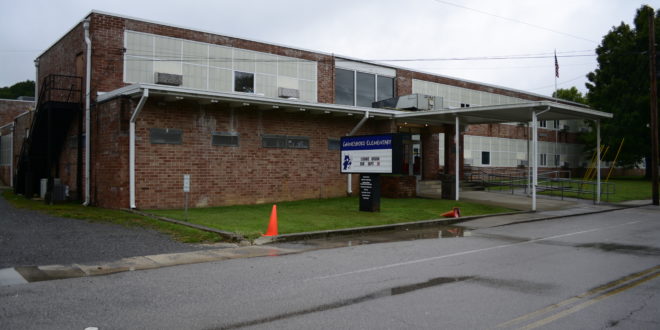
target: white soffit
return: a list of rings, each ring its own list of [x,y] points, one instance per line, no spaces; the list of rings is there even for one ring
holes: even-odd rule
[[[391,68],[379,66],[362,62],[348,60],[340,58],[335,58],[335,67],[339,68],[374,74],[392,77],[396,77],[396,70]]]

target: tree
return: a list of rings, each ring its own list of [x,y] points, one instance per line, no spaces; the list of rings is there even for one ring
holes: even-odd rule
[[[9,87],[4,87],[0,88],[0,98],[7,99],[15,99],[21,96],[34,96],[35,82],[30,80],[28,80],[21,82],[17,83]]]
[[[587,75],[589,82],[585,85],[588,89],[587,98],[589,105],[596,109],[614,114],[614,119],[601,121],[601,135],[603,144],[616,148],[624,137],[625,143],[622,149],[617,164],[623,166],[633,166],[638,163],[644,158],[650,156],[649,102],[650,92],[648,54],[648,16],[650,11],[655,14],[656,44],[660,41],[660,11],[655,13],[651,7],[645,5],[638,9],[634,21],[634,29],[624,23],[612,28],[610,32],[604,36],[601,43],[596,49],[598,65],[597,69]],[[616,152],[611,152],[606,155],[606,160],[613,160]],[[593,134],[587,139],[595,141]]]
[[[587,100],[577,88],[574,86],[569,89],[559,89],[554,92],[551,97],[565,100],[583,104],[587,104]]]

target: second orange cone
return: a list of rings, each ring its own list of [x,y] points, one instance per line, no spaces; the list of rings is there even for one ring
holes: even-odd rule
[[[454,207],[452,210],[445,213],[440,216],[446,217],[459,218],[460,216],[460,210],[458,207]]]
[[[267,232],[263,235],[261,236],[276,236],[278,235],[277,212],[277,208],[275,204],[274,204],[272,208],[269,224],[267,230]]]

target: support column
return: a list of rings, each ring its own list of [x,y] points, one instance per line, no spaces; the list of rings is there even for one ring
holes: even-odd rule
[[[455,118],[455,136],[454,140],[455,146],[455,200],[457,201],[459,200],[460,180],[460,165],[459,161],[461,153],[460,146],[460,135],[459,118],[457,115]]]
[[[437,180],[439,169],[439,138],[438,133],[431,129],[427,128],[426,127],[420,135],[421,152],[422,164],[421,168],[422,180]]]
[[[601,142],[600,133],[600,121],[595,119],[596,129],[596,148],[597,152],[596,171],[597,175],[596,176],[597,180],[596,195],[596,204],[600,204],[601,192],[601,161],[600,146]]]
[[[536,211],[537,205],[536,197],[538,174],[538,135],[537,118],[537,114],[535,110],[532,114],[532,153],[531,157],[532,165],[532,211]]]

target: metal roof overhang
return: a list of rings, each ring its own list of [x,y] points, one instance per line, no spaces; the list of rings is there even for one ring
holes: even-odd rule
[[[218,92],[190,89],[172,86],[168,86],[151,84],[134,84],[106,93],[99,94],[97,102],[102,103],[121,96],[136,97],[141,96],[144,90],[148,88],[150,96],[179,97],[186,99],[196,100],[207,103],[216,102],[220,102],[229,104],[233,106],[253,106],[267,108],[275,108],[287,110],[306,111],[319,113],[352,116],[363,116],[368,112],[369,118],[382,119],[394,119],[396,115],[402,112],[397,110],[381,109],[339,105],[335,104],[315,103],[289,99],[275,98],[266,97],[254,94]]]
[[[120,96],[139,97],[146,88],[151,96],[178,97],[197,100],[204,102],[221,102],[239,106],[259,106],[284,109],[291,109],[349,116],[353,115],[362,116],[369,112],[369,118],[394,119],[403,122],[424,125],[436,125],[453,124],[457,115],[463,125],[478,124],[520,122],[531,122],[532,113],[536,112],[539,120],[568,120],[577,119],[592,120],[613,118],[613,114],[582,107],[547,101],[537,101],[515,104],[426,111],[408,111],[372,108],[309,102],[287,99],[271,98],[252,94],[216,92],[152,84],[133,84],[107,93],[99,94],[97,102],[101,103]]]
[[[444,124],[453,124],[457,115],[461,123],[466,125],[477,124],[519,122],[530,122],[532,117],[532,113],[537,112],[539,120],[566,120],[579,119],[592,120],[613,118],[612,114],[583,107],[579,107],[550,101],[535,101],[524,103],[504,105],[472,107],[468,108],[427,111],[408,112],[396,115],[396,119],[405,120],[409,123],[427,124],[431,125]]]

